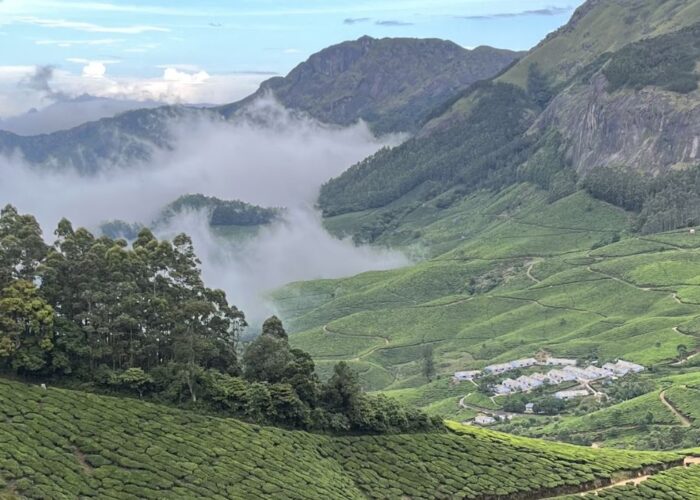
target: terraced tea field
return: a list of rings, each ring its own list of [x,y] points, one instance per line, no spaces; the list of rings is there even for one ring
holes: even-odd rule
[[[429,383],[422,374],[421,361],[425,346],[432,345],[439,376],[444,379],[457,370],[479,369],[488,364],[530,356],[543,349],[556,356],[605,361],[621,358],[655,368],[652,377],[695,370],[692,357],[687,364],[675,364],[679,346],[685,346],[691,355],[700,351],[700,237],[686,231],[637,237],[619,234],[629,215],[580,192],[549,205],[538,190],[522,184],[497,195],[477,193],[445,211],[423,206],[404,216],[399,227],[379,243],[402,245],[418,254],[415,244],[398,236],[419,230],[432,258],[403,269],[368,273],[346,279],[291,284],[272,295],[282,315],[293,330],[292,342],[313,355],[322,373],[339,360],[347,360],[361,373],[365,388],[409,400],[433,412],[459,417],[458,408],[449,409],[456,396],[472,392],[472,384],[462,388],[446,387],[443,381]],[[654,424],[671,425],[673,420],[656,395],[648,397]],[[328,223],[337,232],[351,225],[347,215]],[[371,213],[356,215],[361,220]]]
[[[0,379],[0,497],[53,498],[96,497],[122,499],[151,498],[473,498],[542,498],[562,493],[586,490],[610,484],[614,475],[656,472],[681,463],[682,454],[599,450],[517,437],[453,424],[451,432],[413,435],[332,437],[251,425],[232,419],[210,417],[130,399],[108,397],[52,388],[44,392],[41,388]]]

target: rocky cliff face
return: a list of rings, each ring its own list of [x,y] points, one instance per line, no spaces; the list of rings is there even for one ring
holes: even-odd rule
[[[572,86],[557,96],[540,117],[534,127],[540,130],[550,128],[560,131],[565,140],[568,157],[579,172],[584,173],[598,166],[627,166],[646,173],[659,174],[674,168],[700,163],[700,91],[687,94],[680,94],[649,87],[640,90],[624,89],[611,93],[607,91],[607,82],[604,75],[597,73],[588,84]]]

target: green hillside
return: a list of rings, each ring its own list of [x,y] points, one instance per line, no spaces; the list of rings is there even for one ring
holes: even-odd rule
[[[544,191],[528,185],[519,185],[498,194],[479,192],[448,208],[422,207],[402,218],[398,229],[382,236],[377,242],[402,246],[417,254],[436,256],[404,269],[367,273],[345,279],[290,284],[272,295],[294,333],[290,342],[312,353],[321,371],[327,372],[335,361],[346,360],[360,371],[365,389],[378,390],[433,413],[466,420],[474,414],[456,406],[461,397],[473,392],[472,399],[482,393],[471,384],[454,385],[448,380],[454,371],[483,368],[487,364],[528,357],[544,349],[557,356],[605,362],[621,358],[655,369],[644,374],[657,390],[640,399],[609,405],[585,402],[601,412],[554,426],[548,420],[503,427],[510,431],[545,436],[589,443],[598,440],[629,446],[656,447],[648,441],[634,441],[645,432],[644,424],[672,425],[679,423],[659,401],[658,394],[666,385],[661,380],[684,371],[694,372],[693,362],[676,366],[680,345],[691,354],[700,349],[700,300],[696,289],[700,282],[700,239],[684,231],[637,237],[629,232],[630,214],[579,192],[550,204]],[[620,439],[604,431],[621,423],[609,418],[612,411],[624,413],[634,439]],[[425,346],[432,346],[439,379],[429,383],[422,371]],[[331,218],[327,223],[339,233],[351,217],[363,218],[368,212]],[[575,418],[578,406],[572,403],[561,418]],[[667,397],[676,396],[679,407],[687,403],[669,389]],[[486,397],[473,406],[489,408]],[[649,411],[653,414],[652,422],[645,422]]]
[[[245,424],[235,420],[209,417],[125,398],[113,398],[53,388],[46,389],[0,379],[0,490],[0,494],[10,498],[69,498],[97,496],[101,498],[404,498],[540,498],[604,486],[624,473],[629,477],[642,470],[649,474],[683,462],[680,454],[598,450],[513,437],[490,431],[453,425],[453,432],[415,435],[333,437]]]
[[[536,64],[559,84],[564,82],[582,68],[593,61],[598,55],[607,52],[613,52],[632,42],[661,35],[689,25],[700,19],[700,3],[696,0],[648,0],[644,1],[632,0],[589,0],[575,12],[569,23],[550,35],[517,64],[501,77],[500,80],[525,87],[530,64]]]
[[[318,202],[327,218],[376,209],[369,233],[364,226],[347,227],[350,234],[370,243],[379,234],[396,229],[395,219],[428,203],[450,204],[451,200],[482,189],[501,190],[527,180],[547,190],[551,200],[573,193],[590,172],[603,167],[625,166],[628,171],[648,175],[671,172],[675,167],[697,166],[697,148],[692,145],[697,136],[697,66],[700,56],[697,40],[700,5],[698,0],[648,0],[643,2],[627,0],[589,0],[577,10],[569,24],[547,37],[524,58],[498,78],[472,86],[457,97],[435,108],[419,133],[398,147],[383,150],[327,182],[322,188]],[[658,227],[682,227],[689,219],[685,212],[698,212],[696,196],[687,197],[686,205]],[[668,186],[659,186],[641,194],[641,205],[657,214],[665,214],[670,203],[667,198],[661,206],[649,202]]]

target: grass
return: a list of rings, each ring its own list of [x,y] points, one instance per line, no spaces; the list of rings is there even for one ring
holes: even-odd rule
[[[416,405],[454,414],[459,408],[450,409],[456,398],[473,391],[470,383],[446,393],[437,390],[420,375],[424,346],[432,345],[439,375],[447,380],[457,370],[478,369],[490,363],[532,355],[544,349],[558,356],[603,362],[621,358],[651,367],[671,367],[681,343],[692,352],[700,346],[700,239],[684,231],[634,238],[625,231],[630,215],[580,192],[550,204],[542,191],[523,183],[496,194],[480,191],[443,210],[425,206],[405,215],[397,229],[379,240],[429,257],[411,266],[390,271],[367,273],[344,279],[293,283],[272,294],[283,318],[293,333],[291,343],[310,352],[323,369],[342,359],[359,368],[366,389],[387,392]],[[400,235],[420,230],[422,247]],[[351,216],[343,215],[341,224],[332,218],[328,224],[352,228]],[[619,242],[600,245],[616,233],[622,238]],[[698,370],[694,362],[682,369]]]
[[[481,498],[485,496],[573,491],[593,483],[609,481],[614,474],[650,466],[661,468],[677,462],[680,454],[597,450],[510,436],[500,433],[452,424],[452,432],[385,436],[329,436],[250,425],[232,419],[211,417],[131,399],[110,397],[52,388],[45,391],[37,387],[0,379],[0,494],[11,497],[14,492],[24,498],[71,498],[95,496],[102,498],[403,498]]]

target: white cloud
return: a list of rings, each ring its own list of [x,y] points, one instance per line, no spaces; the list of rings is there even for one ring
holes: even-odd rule
[[[111,75],[99,65],[107,66],[120,61],[113,60],[93,60],[81,58],[69,58],[70,62],[83,66],[80,73],[57,69],[53,71],[52,90],[70,97],[75,97],[85,94],[101,97],[141,101],[158,101],[166,103],[189,103],[224,104],[239,100],[255,92],[262,81],[267,79],[272,75],[252,72],[225,74],[210,74],[205,71],[185,71],[183,67],[167,66],[160,77],[151,78],[119,77]],[[46,95],[20,87],[20,82],[35,72],[35,66],[0,66],[0,117],[11,117],[25,112],[32,108],[43,108],[52,102]]]
[[[294,48],[288,48],[283,50],[283,53],[288,54],[297,54],[301,52],[301,50]]]
[[[91,78],[104,78],[107,70],[106,65],[100,62],[96,61],[92,61],[83,67],[82,74],[83,76]]]
[[[190,73],[185,71],[181,71],[175,68],[172,67],[164,69],[163,78],[166,82],[175,82],[187,85],[196,85],[201,84],[210,79],[210,75],[206,71],[201,71],[194,73]]]
[[[76,46],[101,46],[116,45],[126,40],[122,39],[103,39],[81,40],[58,40],[47,39],[43,40],[36,40],[34,44],[42,46],[46,45],[51,46],[50,45],[68,48]]]
[[[105,26],[86,22],[72,21],[61,19],[51,19],[32,17],[18,17],[17,21],[42,27],[58,29],[67,29],[85,32],[96,33],[103,33],[126,34],[132,35],[153,32],[169,32],[170,30],[166,28],[146,25],[116,26]]]

